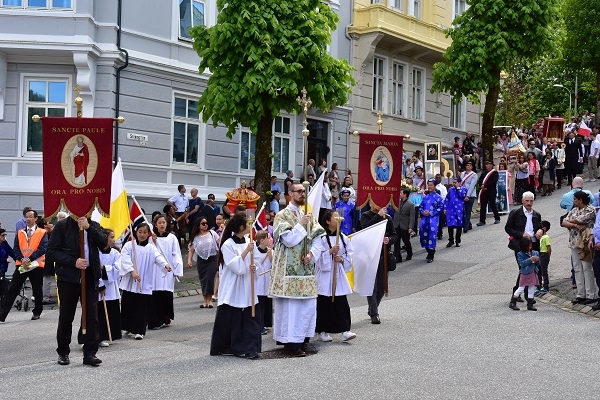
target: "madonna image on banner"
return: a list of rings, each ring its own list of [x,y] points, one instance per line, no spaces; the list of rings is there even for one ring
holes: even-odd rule
[[[393,160],[390,152],[388,148],[384,146],[378,146],[374,151],[371,157],[371,174],[373,179],[377,184],[381,186],[385,186],[390,180],[393,174]]]
[[[496,200],[496,204],[498,213],[508,213],[510,210],[508,199],[508,176],[506,170],[497,171],[499,175],[497,184],[496,189],[497,189]],[[487,213],[490,214],[492,213],[489,203],[487,209]]]
[[[85,187],[93,180],[96,173],[98,160],[97,151],[92,141],[86,135],[77,135],[72,137],[66,142],[61,154],[61,169],[65,179],[71,186],[79,188]]]

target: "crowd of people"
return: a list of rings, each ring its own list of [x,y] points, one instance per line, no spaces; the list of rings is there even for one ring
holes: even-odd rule
[[[161,211],[153,212],[151,220],[137,225],[130,239],[119,249],[115,244],[116,234],[86,217],[76,219],[59,212],[55,226],[39,218],[35,210],[26,207],[16,226],[17,234],[12,248],[6,240],[6,231],[0,227],[0,272],[6,274],[8,257],[14,258],[16,269],[0,304],[0,321],[5,321],[25,280],[30,279],[35,301],[31,320],[40,319],[44,303],[52,302],[51,283],[56,277],[60,306],[57,334],[58,364],[68,365],[72,328],[78,301],[85,295],[86,312],[78,334],[85,365],[100,366],[96,351],[125,335],[141,341],[150,330],[168,327],[174,319],[173,294],[176,280],[183,275],[183,254],[187,254],[187,268],[196,268],[203,296],[200,308],[211,309],[217,301],[210,355],[229,354],[254,360],[260,357],[262,336],[272,330],[274,340],[291,356],[301,357],[317,350],[309,341],[316,335],[321,342],[331,342],[335,333],[344,342],[354,339],[347,296],[352,292],[346,273],[351,270],[354,249],[347,235],[385,221],[386,227],[381,253],[372,294],[366,298],[371,324],[380,324],[379,305],[385,293],[387,246],[393,246],[392,263],[413,259],[412,237],[418,235],[428,263],[434,262],[437,245],[447,227],[447,248],[462,246],[463,234],[473,229],[471,219],[475,200],[480,207],[478,227],[485,226],[488,213],[498,225],[501,217],[496,205],[498,169],[513,174],[513,203],[520,206],[511,211],[504,226],[520,272],[508,306],[516,311],[522,295],[526,297],[528,310],[536,311],[534,295],[549,291],[548,267],[552,250],[548,223],[532,206],[537,195],[549,195],[565,181],[572,189],[563,196],[560,206],[568,212],[561,218],[561,226],[569,230],[575,303],[592,304],[600,310],[598,291],[600,281],[600,215],[596,210],[599,196],[583,189],[584,182],[597,180],[597,128],[593,126],[588,150],[575,125],[566,125],[564,147],[537,134],[538,126],[520,134],[524,151],[513,155],[504,145],[506,134],[501,131],[493,157],[480,161],[471,136],[454,144],[459,173],[453,177],[451,185],[444,185],[440,173],[427,180],[419,152],[407,161],[397,209],[372,206],[358,210],[351,170],[341,174],[335,163],[328,172],[325,160],[309,162],[304,174],[309,183],[305,189],[288,170],[282,188],[273,176],[265,229],[251,235],[245,207],[228,201],[219,208],[212,193],[204,203],[194,187],[189,199],[182,184]],[[319,210],[305,211],[304,205],[319,176],[323,175],[323,193]],[[481,174],[477,175],[477,163],[483,161]]]

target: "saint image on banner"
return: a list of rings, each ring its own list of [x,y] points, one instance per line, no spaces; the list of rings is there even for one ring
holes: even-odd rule
[[[391,156],[389,150],[386,148],[388,147],[380,146],[374,150],[372,157],[372,172],[373,178],[378,185],[384,185],[388,183],[392,174],[392,169],[393,165]]]
[[[74,147],[69,156],[71,167],[71,180],[73,185],[82,186],[87,185],[87,176],[89,164],[89,152],[88,147],[82,136],[77,136],[77,142]]]
[[[77,135],[69,139],[64,146],[62,153],[61,168],[66,181],[73,187],[81,188],[86,186],[91,182],[95,175],[97,167],[97,154],[96,149],[92,141],[84,135]]]

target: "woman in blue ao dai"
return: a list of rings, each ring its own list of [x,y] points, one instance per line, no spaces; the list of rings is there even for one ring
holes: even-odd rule
[[[420,224],[420,241],[421,245],[428,253],[426,260],[428,263],[432,262],[434,258],[439,221],[439,216],[444,209],[442,197],[435,190],[436,181],[433,179],[427,182],[427,191],[420,206],[420,213],[421,217]]]

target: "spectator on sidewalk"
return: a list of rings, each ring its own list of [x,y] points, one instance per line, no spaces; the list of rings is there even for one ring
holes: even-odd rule
[[[523,193],[522,198],[523,206],[513,209],[508,216],[504,231],[509,235],[509,246],[514,252],[518,264],[517,254],[520,250],[520,242],[523,237],[528,237],[532,242],[533,250],[540,251],[539,241],[543,234],[541,214],[533,209],[534,198],[534,194],[530,191]],[[517,309],[516,304],[517,299],[514,299],[512,295],[516,292],[519,286],[520,274],[519,274],[515,285],[511,293],[511,300],[508,308]],[[528,289],[525,287],[525,295],[528,296]]]

